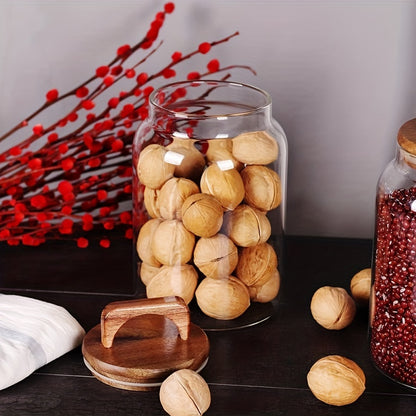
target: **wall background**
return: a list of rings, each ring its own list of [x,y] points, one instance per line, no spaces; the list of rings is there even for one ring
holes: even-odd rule
[[[289,146],[288,205],[287,230],[289,234],[372,238],[375,190],[378,177],[385,165],[394,155],[396,133],[401,124],[416,115],[416,50],[414,42],[416,38],[416,1],[394,0],[177,0],[175,12],[169,16],[160,36],[165,41],[155,60],[148,64],[148,71],[167,61],[174,50],[191,51],[201,42],[219,39],[239,30],[240,35],[228,43],[215,48],[209,54],[182,66],[178,72],[184,76],[190,70],[203,69],[209,59],[218,58],[223,65],[238,64],[249,65],[257,71],[257,77],[242,69],[233,73],[233,80],[254,84],[269,91],[273,99],[273,114],[287,133]],[[154,15],[164,4],[158,0],[0,0],[0,132],[4,132],[40,106],[48,89],[57,88],[63,92],[88,78],[97,67],[108,62],[118,46],[141,39]]]

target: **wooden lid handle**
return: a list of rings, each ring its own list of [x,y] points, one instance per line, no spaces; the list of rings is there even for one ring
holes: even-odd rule
[[[190,317],[189,308],[181,297],[170,297],[145,299],[139,299],[124,301],[113,302],[107,305],[103,310],[101,314],[101,343],[106,348],[110,348],[113,343],[115,335],[121,326],[130,319],[136,317],[144,315],[153,314],[162,315],[170,319],[174,322],[178,329],[181,339],[187,340],[189,335]]]

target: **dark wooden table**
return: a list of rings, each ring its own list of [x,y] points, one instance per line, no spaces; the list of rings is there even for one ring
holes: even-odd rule
[[[212,404],[206,415],[355,415],[416,415],[416,391],[396,384],[378,372],[369,359],[367,332],[367,308],[360,309],[353,323],[343,331],[328,331],[316,324],[309,311],[310,299],[317,288],[324,285],[342,286],[348,289],[351,277],[362,268],[369,267],[371,262],[371,241],[346,239],[287,237],[281,289],[271,318],[256,326],[231,331],[207,332],[211,345],[209,362],[201,373],[209,384],[212,396]],[[110,301],[140,296],[142,288],[136,285],[132,278],[131,243],[119,238],[110,249],[95,248],[79,249],[68,243],[53,243],[36,248],[22,247],[3,247],[0,262],[0,286],[4,293],[17,293],[49,301],[66,307],[87,330],[98,323],[102,308]],[[80,349],[76,349],[42,368],[23,381],[0,392],[0,414],[9,416],[42,415],[112,415],[163,415],[157,391],[145,392],[125,391],[110,387],[96,380],[84,366]],[[316,360],[328,354],[339,354],[351,358],[361,366],[367,376],[366,391],[354,404],[340,408],[326,405],[315,398],[307,387],[306,374]]]

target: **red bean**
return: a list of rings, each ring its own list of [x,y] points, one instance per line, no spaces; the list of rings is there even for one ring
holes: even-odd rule
[[[374,263],[374,299],[371,335],[371,354],[374,362],[383,372],[400,382],[411,386],[416,387],[416,292],[414,288],[416,265],[416,212],[411,211],[411,204],[416,198],[416,187],[409,189],[399,189],[387,195],[380,195],[377,204],[376,239]]]

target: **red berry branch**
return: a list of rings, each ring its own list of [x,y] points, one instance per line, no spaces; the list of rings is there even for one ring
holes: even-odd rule
[[[167,15],[174,11],[174,4],[170,1],[156,15],[143,39],[134,45],[123,45],[118,48],[115,56],[108,64],[99,66],[91,77],[63,95],[55,87],[47,92],[42,106],[0,137],[0,143],[7,140],[13,144],[0,154],[0,240],[12,245],[37,246],[50,239],[73,239],[81,249],[89,246],[91,230],[98,232],[100,246],[110,247],[109,233],[115,229],[122,229],[127,238],[132,238],[131,191],[131,150],[134,134],[139,124],[147,117],[149,96],[155,87],[154,81],[162,82],[177,77],[176,66],[196,55],[207,55],[212,48],[237,36],[238,32],[222,39],[211,42],[203,42],[191,52],[184,54],[179,51],[173,52],[168,63],[152,74],[140,71],[140,66],[158,52],[162,43],[154,46]],[[221,73],[223,79],[229,78],[231,69],[239,68],[253,70],[245,65],[221,66],[216,58],[208,61],[204,70],[190,72],[185,76],[189,81]],[[69,110],[65,116],[47,125],[37,122],[39,116],[62,100],[67,100]],[[122,79],[124,90],[116,90],[117,85]]]

